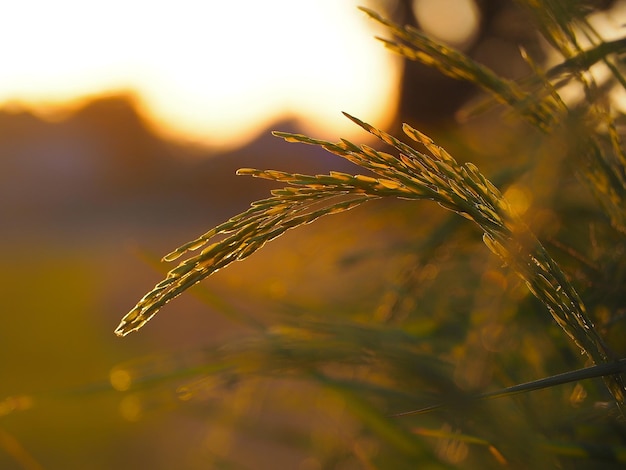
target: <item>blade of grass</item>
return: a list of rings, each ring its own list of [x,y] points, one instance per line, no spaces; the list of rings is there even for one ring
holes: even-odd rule
[[[626,372],[626,359],[622,359],[617,361],[609,363],[604,363],[573,371],[563,373],[509,387],[495,391],[478,394],[467,398],[470,400],[479,400],[508,397],[516,394],[539,390],[577,381],[593,378],[604,377],[609,375],[618,374]],[[444,408],[450,405],[449,403],[439,403],[424,408],[393,414],[392,417],[401,417],[427,413],[433,411]]]

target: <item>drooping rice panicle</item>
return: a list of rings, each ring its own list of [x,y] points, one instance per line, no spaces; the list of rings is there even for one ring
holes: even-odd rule
[[[407,125],[403,127],[405,134],[425,147],[428,153],[422,153],[388,134],[346,113],[348,118],[398,151],[398,157],[344,141],[333,143],[295,134],[275,133],[284,140],[320,146],[373,172],[383,178],[334,172],[327,175],[305,175],[272,170],[241,169],[238,173],[287,183],[291,186],[277,192],[270,198],[254,203],[251,208],[168,255],[166,259],[171,260],[191,249],[204,248],[200,253],[182,262],[175,268],[125,316],[115,332],[121,336],[140,328],[156,314],[161,307],[193,285],[234,261],[242,260],[288,230],[311,222],[325,215],[342,212],[374,198],[389,196],[407,199],[429,199],[474,221],[484,232],[483,239],[487,247],[515,270],[535,296],[543,302],[557,323],[577,345],[597,364],[611,360],[601,337],[597,333],[578,294],[539,241],[512,211],[499,190],[471,163],[459,164],[453,157],[424,134]],[[624,401],[624,387],[617,375],[606,380],[618,403]],[[223,239],[206,246],[217,234],[230,234]]]

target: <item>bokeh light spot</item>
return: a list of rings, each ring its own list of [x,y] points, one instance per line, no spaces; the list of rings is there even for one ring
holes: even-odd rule
[[[111,370],[109,376],[110,382],[113,388],[118,391],[126,391],[130,389],[132,382],[132,378],[130,373],[128,370],[120,368],[115,368]]]
[[[481,14],[474,0],[413,0],[413,10],[419,26],[428,34],[452,46],[463,49],[473,42],[479,31]]]
[[[522,215],[526,213],[532,202],[532,195],[529,189],[523,185],[513,184],[505,191],[504,196],[516,213]]]

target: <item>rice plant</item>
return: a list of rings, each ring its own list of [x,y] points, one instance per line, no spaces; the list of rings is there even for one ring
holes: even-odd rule
[[[453,217],[433,226],[398,283],[395,294],[371,306],[371,312],[329,318],[321,312],[301,311],[255,330],[254,334],[217,348],[207,356],[199,376],[228,377],[229,384],[286,377],[339,398],[350,413],[344,420],[357,423],[341,438],[343,444],[317,448],[306,438],[308,426],[295,425],[304,436],[304,452],[313,454],[322,468],[339,468],[350,460],[365,468],[446,467],[481,468],[557,466],[618,468],[626,462],[626,389],[624,383],[624,314],[626,207],[626,158],[617,122],[622,118],[609,100],[608,90],[626,86],[621,58],[626,51],[625,40],[606,41],[590,26],[584,2],[519,1],[533,15],[542,34],[563,60],[547,71],[524,54],[533,74],[520,82],[505,79],[462,53],[436,41],[412,27],[399,25],[368,9],[362,11],[385,28],[390,37],[380,40],[392,51],[435,68],[445,75],[474,83],[489,95],[470,115],[501,104],[529,128],[544,157],[527,159],[532,170],[520,171],[500,190],[497,175],[490,179],[464,155],[456,158],[426,135],[404,123],[402,139],[346,113],[347,118],[380,140],[380,149],[343,140],[332,142],[292,133],[273,132],[287,142],[318,146],[361,167],[362,174],[338,172],[316,175],[244,168],[237,173],[284,183],[267,198],[166,255],[162,260],[169,263],[184,258],[124,317],[115,332],[122,337],[145,326],[165,304],[214,273],[248,257],[285,232],[377,200],[434,201],[445,210],[469,220],[482,234],[482,241],[498,262],[500,272],[488,268],[503,286],[498,307],[463,313],[463,321],[437,307],[437,296],[449,296],[450,285],[439,285],[427,296],[419,291],[420,283],[426,284],[434,264],[423,261],[458,236],[470,249],[473,264],[481,252],[462,231],[465,226]],[[555,195],[552,208],[565,228],[555,235],[538,234],[503,193],[542,165],[551,165],[562,178],[553,182],[556,189],[593,194],[583,202],[588,215],[578,215],[576,205]],[[484,390],[461,386],[477,348],[471,334],[508,335],[497,328],[519,332],[521,349],[497,356],[479,349],[493,360],[494,382]],[[573,104],[560,95],[565,85],[578,85],[585,98]],[[547,376],[519,381],[516,370],[547,370]],[[435,333],[459,328],[459,344],[441,340]],[[609,76],[600,84],[589,68],[603,62]],[[449,279],[461,284],[474,282],[462,271]],[[550,363],[556,358],[558,365],[571,369],[558,375]],[[565,168],[574,169],[576,183],[564,178]],[[485,273],[476,289],[491,285]],[[603,377],[604,389],[588,379]],[[543,389],[543,403],[531,397]],[[525,317],[537,323],[525,330]],[[562,385],[571,384],[564,398]]]

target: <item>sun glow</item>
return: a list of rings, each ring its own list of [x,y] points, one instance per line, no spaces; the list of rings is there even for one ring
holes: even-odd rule
[[[1,54],[3,71],[0,75],[0,104],[15,102],[41,107],[74,101],[80,97],[120,90],[134,92],[150,120],[159,131],[174,137],[195,140],[214,147],[230,147],[244,144],[277,119],[291,117],[301,120],[307,132],[321,132],[321,137],[349,136],[354,128],[341,115],[340,111],[346,111],[384,127],[393,115],[400,71],[399,60],[374,40],[374,26],[355,6],[369,2],[325,0],[305,1],[279,0],[241,0],[236,2],[188,0],[149,2],[145,0],[110,0],[102,4],[73,0],[12,2],[5,10],[0,39],[5,46]]]

